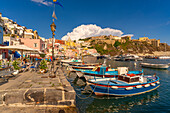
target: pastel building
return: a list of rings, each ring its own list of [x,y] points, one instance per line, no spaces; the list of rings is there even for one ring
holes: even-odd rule
[[[0,44],[4,43],[3,42],[3,22],[0,17]]]
[[[65,46],[65,41],[51,38],[50,38],[46,40],[47,46],[48,55],[52,55],[52,42],[54,42],[54,54],[55,56],[63,54],[61,53],[62,47],[64,44]]]
[[[31,48],[36,49],[40,51],[44,52],[45,48],[45,42],[41,39],[34,39],[24,38],[20,38],[21,42],[22,43],[27,46]]]
[[[54,56],[56,56],[59,52],[59,48],[60,44],[58,43],[54,43]],[[50,44],[47,44],[48,55],[52,55],[52,43],[48,43]]]
[[[140,37],[139,40],[139,41],[143,42],[141,41],[149,41],[149,38],[147,37]]]
[[[3,43],[3,30],[4,24],[2,18],[1,20],[2,14],[0,12],[0,46],[4,46]],[[0,60],[8,57],[8,51],[9,50],[4,49],[0,50]]]
[[[146,42],[153,45],[153,46],[158,47],[159,47],[160,43],[160,39],[156,40],[157,39],[150,39],[147,37],[140,37],[139,40],[141,42]]]

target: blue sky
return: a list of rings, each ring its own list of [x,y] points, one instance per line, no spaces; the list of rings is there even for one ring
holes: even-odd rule
[[[161,39],[161,42],[166,42],[170,45],[170,4],[170,0],[58,0],[64,7],[63,9],[59,6],[56,7],[56,14],[59,19],[54,21],[57,27],[55,39],[60,39],[64,36],[69,32],[72,32],[73,29],[83,24],[87,25],[90,24],[95,24],[103,28],[109,28],[121,30],[125,34],[134,34],[133,39],[138,39],[139,37],[146,36],[152,38]],[[53,1],[51,0],[0,0],[0,11],[2,15],[11,19],[15,21],[19,24],[38,31],[39,35],[46,38],[50,38],[52,34],[51,35],[50,24],[52,23],[52,19],[51,14],[52,16],[53,6],[48,3]]]

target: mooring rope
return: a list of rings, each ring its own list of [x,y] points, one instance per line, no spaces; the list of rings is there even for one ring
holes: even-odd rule
[[[76,94],[78,98],[83,99],[88,99],[93,93],[96,88],[96,86],[95,84],[95,88],[94,88],[89,96],[85,98],[80,97],[76,92]],[[71,71],[70,70],[67,74],[67,77],[69,75]],[[96,80],[96,79],[95,78],[95,80]]]
[[[93,93],[96,88],[96,84],[95,87],[92,91],[90,95],[85,98],[80,97],[76,92],[76,94],[78,98],[83,99],[88,99]]]

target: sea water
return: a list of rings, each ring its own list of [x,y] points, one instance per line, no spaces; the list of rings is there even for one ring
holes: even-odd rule
[[[107,96],[103,97],[87,94],[82,94],[81,92],[84,88],[85,87],[74,84],[74,80],[72,78],[68,78],[70,82],[74,88],[77,94],[76,99],[76,105],[78,109],[79,113],[108,113],[121,112],[142,113],[150,113],[148,112],[157,113],[170,113],[170,68],[166,70],[158,69],[142,68],[140,65],[141,62],[160,63],[167,64],[165,63],[170,63],[170,60],[149,59],[144,59],[144,61],[137,61],[139,62],[132,61],[126,62],[128,61],[121,62],[123,61],[117,61],[107,60],[107,65],[111,65],[112,68],[123,67],[129,67],[129,70],[139,70],[143,69],[144,70],[144,74],[148,75],[152,75],[156,73],[156,74],[160,79],[160,83],[161,83],[159,88],[153,91],[144,94],[127,97],[119,97]],[[102,63],[104,61],[102,60],[98,60],[98,62]],[[136,62],[136,67],[135,65]]]

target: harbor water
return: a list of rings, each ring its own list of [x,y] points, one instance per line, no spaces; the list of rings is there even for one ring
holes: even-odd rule
[[[149,59],[144,59],[144,61],[140,61],[136,62],[134,61],[130,61],[128,62],[107,60],[107,65],[111,65],[112,68],[123,67],[129,67],[129,70],[139,70],[143,69],[145,75],[152,75],[156,73],[156,75],[160,78],[160,82],[161,84],[159,88],[153,91],[144,94],[127,97],[118,97],[108,96],[102,97],[89,94],[82,94],[82,90],[83,91],[85,86],[80,86],[75,83],[75,79],[70,77],[68,79],[74,88],[77,94],[76,99],[76,105],[79,111],[79,113],[110,113],[119,112],[144,113],[148,112],[157,113],[166,113],[170,112],[170,68],[166,70],[154,69],[146,68],[142,68],[140,65],[141,62],[160,63],[170,63],[170,60]],[[101,63],[104,61],[102,60],[101,60],[96,61]]]

